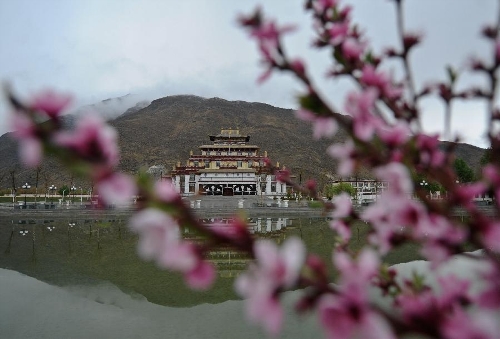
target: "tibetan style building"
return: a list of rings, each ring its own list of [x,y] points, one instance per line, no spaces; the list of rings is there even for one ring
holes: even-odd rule
[[[173,169],[171,173],[171,179],[176,188],[182,195],[187,196],[196,194],[229,196],[238,195],[281,196],[286,195],[286,184],[277,182],[275,175],[271,174],[264,161],[267,156],[267,152],[259,156],[259,146],[249,144],[250,136],[241,135],[238,129],[222,129],[220,134],[209,136],[212,143],[199,146],[200,154],[194,154],[191,150],[189,158],[183,167],[180,162]]]

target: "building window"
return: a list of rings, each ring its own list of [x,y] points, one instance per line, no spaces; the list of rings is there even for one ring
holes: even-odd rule
[[[219,168],[220,166],[220,161],[216,161],[216,167]]]
[[[209,164],[210,165],[209,161],[205,161],[205,168],[209,168]]]
[[[194,161],[194,166],[197,167],[199,166],[199,162],[198,161]]]
[[[237,167],[240,168],[242,167],[242,161],[237,161]]]

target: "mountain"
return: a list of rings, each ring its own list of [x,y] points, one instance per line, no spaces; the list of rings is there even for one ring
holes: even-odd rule
[[[123,114],[127,114],[130,112],[134,112],[147,106],[150,102],[142,98],[138,95],[134,94],[128,94],[123,96],[114,98],[110,98],[106,99],[94,104],[81,107],[71,114],[77,117],[92,111],[96,112],[106,120],[111,120]]]
[[[266,104],[224,100],[219,98],[206,99],[194,96],[172,96],[155,100],[147,107],[135,113],[120,116],[110,123],[119,130],[122,155],[121,167],[127,171],[133,171],[142,166],[164,165],[169,169],[178,161],[184,162],[192,149],[196,154],[198,146],[209,143],[208,135],[219,133],[221,128],[240,127],[240,133],[250,136],[250,143],[261,147],[261,153],[267,150],[271,160],[285,166],[298,176],[302,174],[303,178],[323,176],[334,171],[334,164],[325,157],[325,151],[332,141],[328,140],[313,141],[310,126],[296,119],[292,110],[274,107]],[[346,134],[340,130],[334,139],[338,141],[345,140]]]
[[[333,139],[312,140],[311,126],[295,118],[293,110],[274,107],[263,103],[236,101],[229,101],[219,98],[205,98],[189,95],[179,95],[161,98],[153,101],[148,105],[140,102],[130,106],[128,111],[109,122],[119,132],[119,144],[121,151],[121,169],[130,173],[135,173],[141,168],[148,168],[154,165],[164,166],[169,170],[178,161],[184,162],[192,149],[196,154],[200,145],[210,143],[208,136],[219,133],[221,128],[239,127],[241,134],[250,135],[250,143],[260,146],[261,153],[268,150],[268,155],[271,160],[287,167],[298,179],[316,178],[321,186],[329,176],[335,175],[335,162],[325,154],[326,150],[333,142],[341,142],[346,139],[346,132],[340,129]],[[34,170],[21,170],[18,165],[16,146],[7,133],[0,138],[0,182],[3,187],[11,187],[9,171],[16,170],[16,186],[26,181],[33,183],[36,174]],[[42,168],[41,174],[46,185],[70,183],[71,179],[63,170],[49,159]],[[467,144],[457,144],[456,154],[467,162],[472,168],[477,169],[484,150]]]

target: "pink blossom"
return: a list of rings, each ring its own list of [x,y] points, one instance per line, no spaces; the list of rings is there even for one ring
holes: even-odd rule
[[[457,244],[465,240],[466,234],[464,230],[454,225],[451,221],[444,217],[440,215],[432,213],[428,213],[425,217],[419,219],[415,232],[414,231],[415,236],[421,240],[428,239],[433,239],[440,242],[444,239],[446,239],[452,243]]]
[[[352,204],[351,197],[346,193],[342,193],[334,198],[334,204],[335,208],[331,214],[332,218],[335,218],[330,223],[330,228],[337,232],[343,240],[348,241],[351,236],[351,232],[348,226],[344,221],[335,219],[348,217],[352,211]]]
[[[317,140],[323,137],[330,137],[334,136],[337,131],[338,127],[337,123],[333,118],[329,117],[325,117],[317,115],[307,110],[303,109],[300,109],[295,112],[295,116],[299,119],[305,121],[313,123],[313,138]]]
[[[438,277],[438,280],[441,290],[440,294],[437,299],[437,305],[442,309],[446,309],[448,308],[458,301],[459,303],[466,302],[470,302],[471,299],[468,292],[471,285],[470,281],[460,278],[453,274],[449,274],[449,275]]]
[[[411,291],[405,291],[401,294],[397,296],[396,301],[397,305],[400,307],[404,320],[409,324],[415,322],[421,326],[425,326],[428,328],[432,328],[438,319],[439,310],[437,308],[435,296],[429,288],[421,290],[418,294]]]
[[[137,212],[129,221],[130,228],[139,235],[138,251],[140,256],[147,260],[154,260],[160,267],[178,271],[184,274],[184,277],[189,286],[196,289],[206,289],[212,284],[215,278],[215,274],[213,266],[209,263],[203,262],[196,246],[190,243],[182,241],[177,221],[172,218],[167,214],[159,210],[153,208],[150,208]]]
[[[305,67],[304,62],[300,59],[295,59],[290,62],[290,66],[293,71],[298,75],[300,76],[304,76],[305,74]]]
[[[177,242],[179,236],[179,232],[177,222],[167,214],[157,209],[149,208],[136,213],[129,219],[129,225],[132,230],[140,235],[138,245],[138,252],[141,257],[146,260],[158,259],[162,254],[165,248],[168,247],[168,243]]]
[[[333,202],[335,207],[334,211],[331,214],[332,218],[343,218],[347,217],[351,214],[352,210],[352,201],[350,195],[347,193],[343,192],[334,198]]]
[[[275,294],[278,289],[285,289],[294,286],[299,276],[302,267],[305,261],[305,250],[303,242],[297,238],[288,238],[282,246],[280,251],[271,240],[259,240],[254,243],[254,250],[256,261],[249,269],[249,270],[238,277],[235,283],[236,292],[247,299],[246,308],[247,315],[251,321],[262,324],[269,334],[277,334],[281,327],[283,313]]]
[[[180,196],[172,182],[173,181],[167,180],[157,181],[154,186],[155,195],[162,201],[167,203],[171,203],[176,201],[180,199]]]
[[[389,164],[375,168],[374,172],[377,177],[383,181],[388,182],[388,190],[396,194],[411,194],[413,191],[413,183],[408,170],[407,167],[400,163],[393,162],[389,163]]]
[[[294,30],[294,26],[285,26],[278,28],[274,21],[266,21],[258,24],[250,25],[251,29],[250,34],[258,40],[259,50],[267,67],[265,71],[258,79],[258,83],[261,83],[269,78],[272,73],[273,68],[277,62],[276,60],[279,56],[278,46],[280,37],[282,34],[290,32]]]
[[[436,241],[430,240],[425,242],[422,246],[420,252],[424,258],[430,260],[431,264],[431,269],[436,269],[444,262],[449,259],[452,254],[450,250],[447,246],[440,243]]]
[[[352,38],[348,38],[343,42],[342,47],[342,52],[345,58],[349,60],[358,60],[362,54],[365,48],[364,44]]]
[[[379,259],[373,251],[364,249],[359,255],[357,261],[353,261],[345,252],[336,252],[333,259],[341,274],[338,289],[338,295],[325,295],[319,300],[318,310],[321,324],[326,331],[328,338],[354,338],[358,337],[367,338],[394,338],[394,334],[385,320],[370,308],[368,297],[368,289],[371,279],[377,274],[380,263]]]
[[[288,239],[282,246],[281,250],[278,250],[277,246],[272,242],[267,240],[260,240],[255,242],[254,249],[256,259],[262,271],[268,274],[275,284],[288,288],[294,285],[298,277],[303,264],[305,260],[305,248],[303,242],[297,238],[293,237]]]
[[[342,295],[338,296],[332,295],[325,295],[320,300],[318,307],[320,322],[326,333],[328,339],[344,339],[355,338],[378,339],[382,338],[389,339],[396,339],[389,325],[383,317],[368,308],[367,303],[359,304]]]
[[[189,286],[194,289],[201,290],[205,290],[211,287],[216,277],[216,272],[214,267],[211,263],[204,261],[199,261],[197,266],[193,269],[187,272],[185,279]]]
[[[373,89],[369,89],[361,93],[355,92],[349,93],[345,106],[345,111],[353,117],[354,133],[358,138],[364,141],[367,141],[371,139],[375,130],[381,125],[381,120],[373,114],[374,103],[378,96],[378,92]]]
[[[275,47],[277,46],[281,34],[289,33],[295,30],[295,26],[289,25],[278,28],[274,21],[268,21],[263,23],[258,27],[254,28],[251,32],[251,36],[256,37],[260,43],[269,43]]]
[[[352,11],[352,6],[348,5],[345,5],[344,7],[340,9],[339,14],[340,19],[344,21],[350,21],[350,20],[349,16]]]
[[[43,154],[43,146],[37,135],[37,128],[29,118],[20,112],[16,112],[12,114],[10,122],[14,137],[19,141],[19,152],[20,158],[23,164],[29,167],[35,167],[40,164]]]
[[[338,270],[342,273],[340,280],[340,288],[342,289],[344,285],[353,284],[360,284],[368,286],[370,279],[374,277],[378,272],[380,261],[377,255],[373,250],[367,249],[363,249],[359,254],[356,261],[354,261],[344,252],[335,252],[333,255],[333,261]]]
[[[338,0],[319,0],[313,2],[313,7],[316,12],[320,14],[329,9],[337,6],[338,4]]]
[[[500,254],[500,222],[492,222],[487,225],[481,235],[482,242],[486,248],[492,251],[499,252]]]
[[[373,87],[377,89],[382,95],[390,99],[396,99],[400,97],[402,93],[401,89],[395,87],[392,83],[389,77],[383,72],[377,72],[373,65],[366,64],[363,69],[360,81],[367,86]]]
[[[109,168],[116,166],[119,160],[119,156],[117,144],[117,134],[115,130],[104,122],[101,117],[93,114],[88,114],[79,119],[76,124],[76,129],[73,131],[61,132],[54,136],[54,142],[63,147],[67,147],[83,159],[91,163],[104,165]]]
[[[452,249],[463,243],[465,241],[467,234],[464,229],[455,225],[447,219],[437,214],[429,214],[419,219],[413,234],[415,238],[423,242],[421,252],[423,256],[431,261],[431,268],[436,268],[438,265],[446,260],[453,254]]]
[[[337,167],[337,173],[344,177],[351,175],[354,170],[355,166],[355,159],[354,161],[355,153],[355,149],[353,141],[349,139],[343,144],[334,144],[330,146],[327,150],[327,152],[330,156],[339,160],[339,163]]]
[[[416,138],[417,146],[420,152],[420,160],[423,165],[434,167],[440,167],[444,165],[445,157],[444,153],[438,148],[439,144],[438,135],[431,135],[419,134]]]
[[[329,42],[333,45],[338,45],[344,41],[347,38],[349,30],[349,22],[347,21],[343,21],[345,22],[341,22],[333,23],[331,27],[328,31],[329,36],[330,36]]]
[[[408,199],[406,195],[397,191],[393,192],[389,190],[380,195],[376,202],[365,209],[361,215],[362,219],[368,221],[373,225],[375,232],[369,236],[369,241],[373,244],[378,246],[380,253],[385,254],[390,250],[398,239],[410,237],[413,229],[426,215],[425,209],[420,202]]]
[[[185,272],[189,272],[197,268],[199,261],[200,261],[194,244],[188,242],[182,241],[179,229],[177,227],[174,233],[173,229],[169,235],[171,236],[164,245],[164,247],[160,255],[156,260],[160,267],[177,271]]]
[[[500,186],[500,174],[496,166],[492,164],[487,164],[483,169],[483,177],[486,179],[491,183],[496,186]]]
[[[20,158],[22,162],[25,166],[33,168],[39,166],[42,160],[43,148],[42,144],[39,140],[34,138],[29,137],[23,139],[19,141],[19,146]]]
[[[500,307],[500,271],[497,265],[492,262],[488,262],[486,272],[481,273],[482,278],[486,286],[481,291],[477,296],[476,299],[478,303],[482,308],[491,309],[496,309]]]
[[[261,84],[268,80],[272,74],[273,70],[273,68],[272,66],[268,66],[265,71],[257,78],[257,83],[260,84]]]
[[[495,45],[495,55],[496,61],[495,59],[496,64],[500,64],[500,40],[496,40]]]
[[[469,314],[459,307],[454,307],[453,311],[450,316],[443,321],[441,325],[441,330],[444,337],[448,339],[468,339],[472,338],[477,339],[497,339],[499,338],[498,334],[500,330],[498,323],[498,316],[490,312],[482,312],[474,314]]]
[[[10,116],[10,120],[9,122],[10,126],[13,131],[14,137],[19,140],[21,140],[24,138],[35,138],[36,136],[37,128],[33,121],[27,116],[23,113],[19,112],[13,112]]]
[[[97,189],[100,199],[106,204],[115,204],[119,206],[127,206],[131,204],[132,199],[137,193],[137,188],[133,179],[129,176],[122,173],[114,173],[112,174],[100,179],[97,183]]]
[[[68,106],[72,99],[70,95],[67,94],[57,93],[51,90],[46,90],[37,94],[32,98],[30,106],[32,110],[45,112],[50,118],[57,118],[64,109]]]
[[[461,185],[454,190],[453,195],[454,199],[460,204],[469,208],[474,206],[473,200],[475,196],[481,195],[485,192],[486,188],[486,184],[479,182],[476,183]]]
[[[390,147],[396,147],[405,143],[410,137],[411,131],[408,125],[405,121],[398,121],[392,126],[380,125],[377,130],[378,134],[382,141]]]
[[[329,225],[331,229],[338,233],[338,234],[342,240],[348,242],[351,237],[351,231],[345,221],[341,220],[334,220],[330,221]]]
[[[500,204],[500,174],[497,167],[495,165],[491,164],[487,164],[483,169],[483,176],[490,184],[494,186],[495,190],[495,196],[497,203],[497,205]]]

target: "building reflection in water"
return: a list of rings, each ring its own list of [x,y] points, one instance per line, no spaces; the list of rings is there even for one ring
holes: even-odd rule
[[[135,241],[128,242],[127,238],[133,240],[135,236],[127,228],[125,219],[106,219],[99,219],[46,220],[48,219],[30,220],[22,219],[10,220],[9,225],[0,229],[0,244],[4,251],[4,260],[9,256],[14,262],[30,253],[32,262],[36,264],[39,251],[44,253],[70,257],[100,252],[102,247],[100,243],[105,242],[105,252],[122,251],[123,241],[131,246],[127,250],[134,251]],[[260,218],[247,218],[247,225],[249,232],[257,238],[268,239],[280,244],[291,234],[300,227],[300,219],[294,219],[283,217],[277,217],[271,218],[264,217]],[[226,245],[221,245],[211,249],[205,257],[216,266],[220,277],[234,277],[244,270],[251,259],[247,254],[238,251]],[[185,227],[181,232],[183,239],[195,242],[202,242],[205,240],[199,234]],[[229,218],[208,218],[200,220],[210,228],[210,224],[227,225],[233,220]]]
[[[245,253],[240,252],[226,245],[221,245],[211,249],[205,257],[216,266],[219,277],[234,277],[245,270],[251,258]],[[274,241],[278,244],[282,243],[287,237],[287,230],[294,229],[292,219],[288,218],[280,217],[278,218],[248,218],[247,223],[249,232],[258,238],[265,239],[270,239]],[[219,225],[229,224],[234,220],[230,218],[215,219],[217,218],[208,218],[201,221],[208,226],[216,223]],[[204,241],[200,236],[185,229],[183,233],[184,238],[195,242]]]

